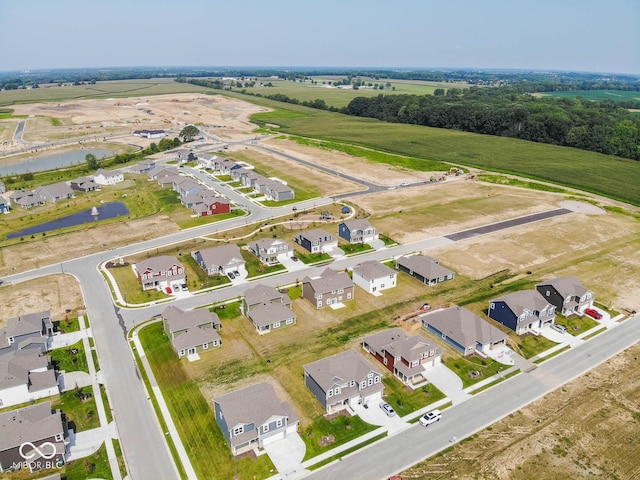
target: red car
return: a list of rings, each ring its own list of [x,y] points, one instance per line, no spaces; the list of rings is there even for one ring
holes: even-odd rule
[[[598,320],[602,318],[602,314],[601,314],[597,311],[596,310],[591,308],[588,308],[584,310],[584,313],[588,315],[593,318]]]

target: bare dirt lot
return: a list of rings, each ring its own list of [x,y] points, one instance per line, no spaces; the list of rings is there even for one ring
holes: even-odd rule
[[[588,373],[585,377],[572,382],[477,434],[469,441],[464,441],[446,452],[419,464],[401,474],[403,479],[508,479],[512,480],[567,479],[613,479],[628,480],[640,478],[640,459],[637,434],[640,428],[640,378],[637,374],[640,363],[640,345],[635,345]]]

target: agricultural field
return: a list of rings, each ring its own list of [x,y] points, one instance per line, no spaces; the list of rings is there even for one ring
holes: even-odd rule
[[[637,374],[640,345],[636,344],[585,375],[586,379],[577,379],[539,400],[441,453],[401,473],[401,477],[419,480],[443,480],[453,478],[528,480],[564,478],[585,478],[632,479],[640,477],[640,459],[637,454],[637,435],[639,419],[637,400],[640,396],[640,380]]]
[[[640,91],[605,90],[581,90],[577,91],[569,91],[555,92],[539,94],[541,96],[548,96],[560,98],[580,98],[597,101],[622,101],[626,102],[631,101],[635,101],[640,102]]]

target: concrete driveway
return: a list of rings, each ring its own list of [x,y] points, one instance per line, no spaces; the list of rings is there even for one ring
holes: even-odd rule
[[[290,258],[295,255],[295,252],[291,252],[286,254],[281,254],[277,256],[278,261],[290,272],[300,270],[306,269],[306,265],[300,260],[294,261]]]
[[[52,336],[50,340],[50,349],[54,349],[66,347],[74,344],[82,340],[82,338],[91,336],[90,329],[83,330],[67,333]]]
[[[264,448],[282,478],[284,478],[289,474],[302,472],[304,470],[301,465],[303,459],[306,452],[306,447],[303,440],[300,437],[298,433],[289,434],[284,438],[264,445]]]
[[[557,331],[546,324],[540,331],[543,336],[548,339],[556,343],[562,344],[566,344],[572,346],[577,344],[582,341],[567,332],[563,333]]]
[[[368,408],[366,408],[362,405],[353,405],[351,407],[358,415],[362,420],[370,424],[385,427],[390,431],[388,432],[400,430],[409,424],[401,419],[397,414],[392,417],[387,416],[379,406],[379,402],[370,402]]]
[[[64,372],[59,378],[60,389],[62,392],[71,390],[76,388],[76,387],[80,388],[91,385],[91,378],[89,374],[85,372],[79,371],[72,371],[68,372]]]
[[[109,426],[96,428],[76,433],[71,430],[69,432],[70,441],[69,448],[69,456],[67,460],[70,461],[88,456],[96,452],[107,439],[118,438],[116,431],[115,423],[113,422],[108,425]]]
[[[449,398],[454,405],[471,398],[471,395],[463,391],[463,384],[461,379],[453,372],[441,363],[424,370],[424,374],[431,383],[432,383]]]

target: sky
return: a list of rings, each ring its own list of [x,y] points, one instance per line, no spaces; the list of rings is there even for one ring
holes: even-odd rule
[[[384,67],[560,70],[640,74],[640,0],[300,0],[180,0],[38,0],[20,1],[0,0],[0,71],[36,69],[132,66],[213,66]]]

